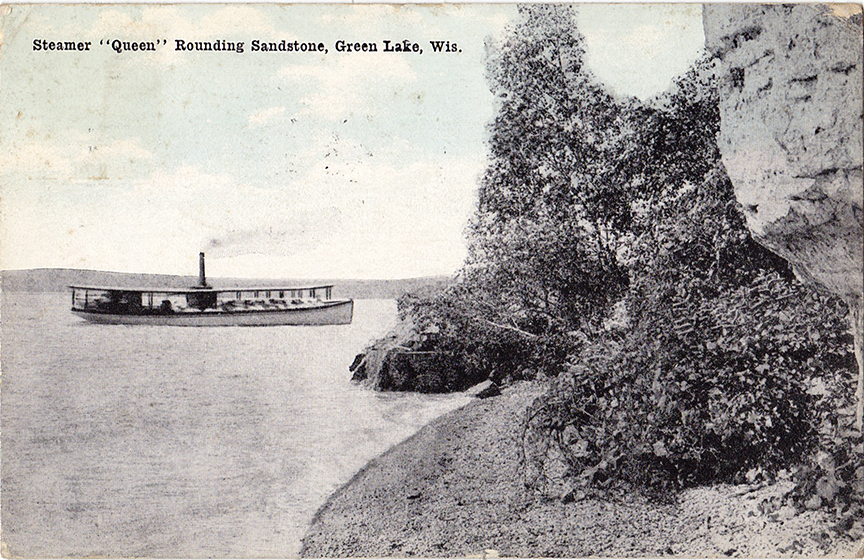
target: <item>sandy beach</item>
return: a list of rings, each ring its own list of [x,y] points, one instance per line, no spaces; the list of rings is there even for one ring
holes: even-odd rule
[[[765,508],[783,490],[783,486],[716,486],[686,490],[675,504],[659,504],[634,493],[605,498],[579,497],[572,501],[543,498],[525,489],[520,478],[516,441],[524,408],[544,389],[539,383],[522,383],[504,390],[500,396],[473,402],[432,422],[412,437],[378,457],[329,498],[316,515],[303,541],[301,557],[421,557],[484,556],[534,557],[637,556],[745,557],[786,556],[861,556],[861,524],[839,537],[833,523],[823,512],[795,512],[791,507]]]

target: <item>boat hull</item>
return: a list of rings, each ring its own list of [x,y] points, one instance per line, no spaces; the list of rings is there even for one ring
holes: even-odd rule
[[[317,305],[278,309],[237,310],[233,311],[213,310],[154,315],[118,314],[84,310],[72,308],[72,313],[92,323],[105,324],[205,327],[226,326],[277,326],[284,325],[307,326],[342,325],[350,324],[353,317],[353,299],[322,303]]]

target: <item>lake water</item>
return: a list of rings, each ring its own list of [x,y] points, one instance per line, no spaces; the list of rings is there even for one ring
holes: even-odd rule
[[[327,496],[371,459],[408,436],[430,420],[467,402],[463,395],[435,396],[377,393],[352,384],[347,368],[356,353],[395,323],[396,303],[390,300],[357,300],[352,325],[326,327],[202,328],[90,325],[71,315],[69,294],[5,293],[2,300],[2,536],[10,554],[18,556],[283,557],[297,555],[303,531]]]

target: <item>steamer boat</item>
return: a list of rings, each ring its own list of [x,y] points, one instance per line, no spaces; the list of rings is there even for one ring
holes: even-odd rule
[[[353,314],[353,299],[333,299],[331,285],[307,287],[243,287],[215,289],[206,283],[204,253],[199,254],[199,285],[184,289],[154,288],[136,288],[74,285],[69,287],[72,291],[72,313],[93,323],[110,324],[176,326],[244,326],[296,325],[343,325],[351,323]]]

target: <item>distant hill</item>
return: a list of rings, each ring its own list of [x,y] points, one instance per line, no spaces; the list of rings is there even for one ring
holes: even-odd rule
[[[88,285],[102,285],[124,287],[186,288],[197,284],[199,277],[156,274],[124,273],[91,270],[46,268],[2,271],[0,278],[3,292],[63,292],[69,284]],[[272,286],[278,285],[293,286],[334,285],[334,296],[358,299],[393,299],[407,292],[415,293],[424,292],[445,286],[453,280],[448,276],[434,276],[417,278],[389,280],[267,279],[227,278],[208,278],[208,282],[215,287],[247,287],[267,285]]]

